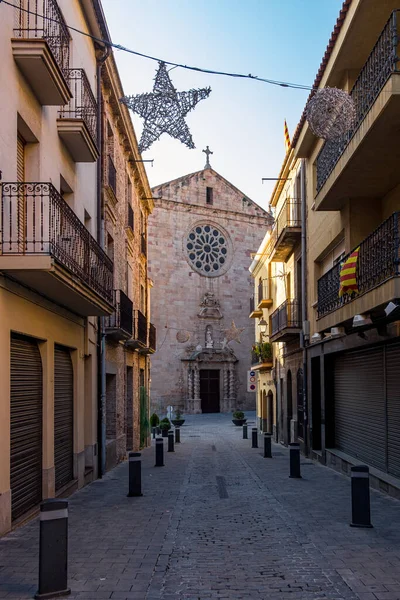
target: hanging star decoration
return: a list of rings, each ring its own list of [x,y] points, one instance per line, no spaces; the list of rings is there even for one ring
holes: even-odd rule
[[[224,336],[223,345],[222,343],[223,349],[224,349],[230,341],[235,341],[239,343],[241,343],[240,337],[241,333],[246,329],[244,328],[237,328],[235,324],[234,320],[232,320],[231,327],[228,329],[224,330]]]
[[[152,144],[159,139],[162,134],[166,133],[184,144],[191,149],[195,148],[191,133],[184,119],[189,112],[202,100],[207,98],[211,92],[211,88],[192,89],[185,92],[177,92],[172,83],[164,62],[160,62],[158,70],[156,74],[153,92],[134,96],[121,97],[120,102],[124,103],[134,112],[144,119],[144,127],[139,145],[139,149],[141,153],[149,149]]]

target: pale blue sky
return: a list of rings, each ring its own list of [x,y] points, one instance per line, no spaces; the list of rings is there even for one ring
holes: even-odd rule
[[[308,85],[312,85],[343,0],[154,0],[103,0],[103,6],[113,41],[138,51],[170,61],[216,70],[237,72]],[[209,98],[199,103],[186,118],[197,149],[190,150],[165,134],[143,155],[144,159],[155,158],[154,167],[147,165],[147,173],[152,186],[204,168],[205,154],[200,151],[209,145],[214,154],[211,158],[212,167],[266,209],[274,183],[261,183],[262,177],[277,177],[284,157],[283,124],[286,117],[291,137],[295,131],[309,92],[272,86],[264,83],[199,73],[178,68],[170,72],[171,79],[178,91],[210,86],[212,90]],[[115,51],[124,90],[127,95],[151,91],[158,63],[119,51]],[[132,114],[138,139],[142,130],[142,119]]]

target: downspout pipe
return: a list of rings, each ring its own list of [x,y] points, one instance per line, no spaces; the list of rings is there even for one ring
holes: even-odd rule
[[[307,310],[307,233],[306,229],[307,221],[306,181],[306,161],[302,158],[301,165],[301,178],[300,182],[301,186],[301,259],[301,305],[302,321],[302,335],[301,343],[303,351],[303,404],[304,414],[303,412],[305,454],[308,455],[309,451],[308,401],[308,381],[307,358],[307,350],[309,341],[310,329]]]
[[[97,405],[98,443],[98,474],[100,478],[105,474],[106,470],[106,357],[105,336],[104,317],[99,317],[98,322],[97,364],[98,368],[98,401]],[[97,142],[100,155],[97,162],[97,240],[101,248],[105,250],[104,221],[102,202],[103,157],[103,107],[101,89],[101,71],[103,65],[110,53],[110,49],[107,47],[102,55],[97,58],[97,120],[98,124],[97,133]]]

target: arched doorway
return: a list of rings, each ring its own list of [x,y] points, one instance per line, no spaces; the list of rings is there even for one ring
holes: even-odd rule
[[[287,376],[287,444],[291,444],[291,422],[293,415],[293,410],[292,387],[292,377],[291,370],[289,370]]]
[[[271,390],[269,390],[267,397],[267,432],[271,434],[273,433],[273,394]]]
[[[262,391],[261,410],[262,420],[261,424],[261,428],[263,432],[267,432],[267,398],[266,391],[264,390]]]
[[[298,437],[304,440],[305,433],[304,428],[304,405],[303,382],[303,371],[300,367],[297,372],[297,410],[298,432]]]

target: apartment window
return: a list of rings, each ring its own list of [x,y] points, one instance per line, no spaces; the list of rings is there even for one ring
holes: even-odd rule
[[[91,231],[91,217],[85,208],[84,213],[84,224],[86,228],[87,228],[90,233]]]
[[[113,262],[114,260],[114,241],[111,235],[109,234],[107,234],[107,253],[109,257]]]
[[[206,202],[208,205],[212,205],[213,203],[213,188],[209,187],[207,187],[206,190]]]
[[[320,262],[320,266],[321,268],[320,273],[321,277],[324,274],[341,261],[345,255],[345,242],[343,238],[342,240],[333,247],[324,257]]]
[[[145,316],[147,312],[146,307],[146,297],[145,288],[142,284],[140,290],[140,299],[141,311]]]

